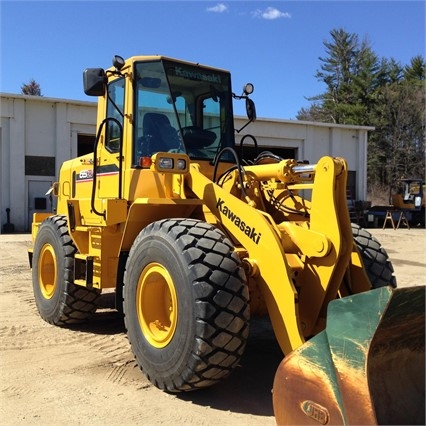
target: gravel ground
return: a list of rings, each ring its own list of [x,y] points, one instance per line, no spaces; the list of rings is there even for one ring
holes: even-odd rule
[[[42,321],[37,312],[32,293],[31,274],[28,264],[27,249],[30,245],[30,235],[0,235],[1,260],[0,279],[0,335],[2,343],[0,349],[0,416],[3,425],[33,424],[38,425],[114,425],[118,424],[171,425],[275,425],[271,399],[271,390],[274,374],[282,355],[266,323],[258,323],[240,365],[229,379],[214,387],[202,391],[181,395],[171,395],[160,391],[147,381],[137,367],[130,352],[122,319],[116,312],[106,309],[100,310],[89,324],[72,329],[54,327]],[[426,273],[426,231],[417,229],[369,229],[386,249],[394,266],[399,286],[424,285]]]

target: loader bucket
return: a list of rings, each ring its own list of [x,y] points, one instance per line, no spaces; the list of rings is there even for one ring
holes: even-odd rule
[[[335,425],[412,424],[425,424],[425,286],[394,289],[385,287],[336,300],[329,304],[326,329],[291,353],[281,362],[275,376],[273,392],[274,414],[278,425],[306,425],[331,424]]]

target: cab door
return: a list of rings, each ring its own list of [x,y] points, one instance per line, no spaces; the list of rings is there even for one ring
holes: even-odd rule
[[[119,186],[121,181],[119,178],[120,168],[120,156],[122,140],[123,135],[125,95],[125,77],[120,77],[108,84],[108,93],[106,109],[106,117],[109,118],[105,125],[103,143],[99,144],[98,151],[99,162],[97,168],[97,198],[119,198],[120,190]]]

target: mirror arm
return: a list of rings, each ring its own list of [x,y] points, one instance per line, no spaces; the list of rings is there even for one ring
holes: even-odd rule
[[[249,120],[244,126],[239,129],[235,129],[236,132],[239,133],[246,127],[251,123],[253,122],[253,120]]]

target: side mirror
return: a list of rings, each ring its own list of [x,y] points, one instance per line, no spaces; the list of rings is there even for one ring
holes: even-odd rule
[[[84,93],[89,96],[103,96],[105,93],[107,78],[105,72],[102,68],[89,68],[83,71],[83,75]]]
[[[254,102],[248,97],[254,90],[254,86],[252,83],[248,83],[244,85],[243,90],[243,94],[239,96],[234,93],[232,93],[232,97],[239,100],[241,99],[245,99],[246,107],[246,113],[249,120],[243,127],[239,129],[240,130],[235,129],[237,133],[241,132],[247,125],[256,120],[256,110]]]
[[[256,119],[256,110],[254,102],[249,98],[247,96],[246,101],[246,111],[248,119],[252,122],[254,122]]]

